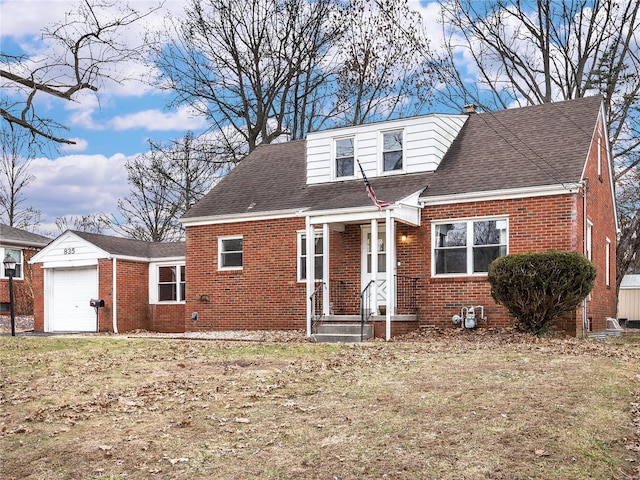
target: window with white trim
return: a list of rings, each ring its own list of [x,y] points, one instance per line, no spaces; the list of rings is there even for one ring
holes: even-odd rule
[[[474,275],[487,273],[489,264],[498,257],[508,254],[508,244],[507,219],[477,219],[475,220],[464,220],[447,223],[433,223],[433,275]]]
[[[233,236],[231,237],[222,237],[218,239],[218,262],[219,270],[241,270],[243,267],[243,236]]]
[[[314,272],[315,280],[320,281],[322,280],[323,272],[323,236],[321,231],[316,231],[314,235]],[[306,272],[307,266],[307,254],[306,233],[298,232],[298,281],[304,281],[308,278]]]
[[[588,260],[592,260],[592,240],[593,224],[591,221],[587,221],[586,244],[586,255],[588,259]]]
[[[335,158],[336,178],[347,177],[354,177],[354,137],[349,138],[335,139]]]
[[[184,302],[186,290],[185,273],[185,265],[159,265],[157,268],[157,287],[158,285],[157,296],[158,302]]]
[[[383,132],[383,147],[382,151],[383,167],[383,171],[386,172],[401,170],[403,169],[403,130],[394,130],[396,131]]]
[[[2,252],[0,262],[2,262],[7,255],[10,254],[16,262],[13,278],[19,279],[23,278],[23,261],[22,250],[16,249],[5,248],[0,250]],[[1,267],[2,271],[2,278],[8,278],[8,275],[4,268],[3,262]]]

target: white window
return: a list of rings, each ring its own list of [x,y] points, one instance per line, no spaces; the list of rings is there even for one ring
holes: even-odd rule
[[[354,177],[354,138],[344,138],[335,140],[335,160],[336,176],[337,178],[344,177]]]
[[[475,220],[462,220],[449,223],[434,223],[432,230],[433,234],[433,275],[471,275],[488,273],[489,264],[495,259],[508,253],[507,219],[477,219]]]
[[[319,231],[314,233],[314,272],[315,280],[320,281],[322,280],[323,272],[323,239],[322,232]],[[305,281],[307,277],[306,272],[307,251],[306,238],[306,234],[299,231],[298,236],[298,281]]]
[[[13,274],[13,278],[19,279],[23,278],[23,263],[22,250],[16,249],[5,248],[0,250],[2,257],[0,260],[1,263],[7,255],[11,255],[16,262],[15,269]],[[2,269],[2,278],[8,278],[8,275],[4,268],[4,263],[0,268]]]
[[[587,221],[587,228],[586,249],[586,255],[589,260],[592,260],[592,239],[593,223],[589,221]]]
[[[186,290],[185,275],[185,265],[161,265],[157,267],[157,295],[158,302],[184,302]]]
[[[243,267],[243,236],[234,236],[232,237],[221,237],[218,241],[218,246],[219,258],[218,260],[219,270],[241,270]]]
[[[384,172],[398,171],[403,169],[403,130],[396,130],[383,133],[383,149],[382,151],[383,167]]]
[[[605,249],[605,282],[606,286],[610,286],[610,263],[611,245],[611,241],[607,236],[606,240]]]

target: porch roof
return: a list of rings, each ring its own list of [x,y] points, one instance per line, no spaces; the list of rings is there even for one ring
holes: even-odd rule
[[[394,203],[420,191],[422,198],[447,195],[555,185],[580,181],[600,109],[602,97],[595,96],[569,101],[472,115],[458,136],[435,172],[386,176],[369,179],[379,199]],[[262,214],[267,212],[290,211],[314,212],[343,209],[347,210],[372,206],[361,179],[310,185],[306,185],[306,141],[298,140],[292,142],[262,145],[253,152],[183,216],[183,221],[223,216]]]

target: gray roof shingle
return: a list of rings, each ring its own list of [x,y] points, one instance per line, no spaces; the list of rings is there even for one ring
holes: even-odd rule
[[[87,241],[111,254],[145,258],[159,258],[178,257],[185,256],[186,249],[185,242],[151,242],[91,233],[79,231],[73,231],[73,233]]]
[[[50,238],[20,229],[6,225],[0,223],[0,243],[10,245],[22,246],[43,247],[52,241]]]
[[[370,178],[371,183],[379,199],[394,202],[423,189],[422,197],[435,196],[571,183],[580,181],[602,100],[600,95],[568,101],[471,115],[435,172]],[[299,140],[286,143],[261,145],[184,215],[184,219],[305,209],[311,211],[371,206],[361,179],[306,186],[306,141]]]

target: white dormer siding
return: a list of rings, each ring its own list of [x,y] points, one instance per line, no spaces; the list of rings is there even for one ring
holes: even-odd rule
[[[307,184],[325,183],[352,179],[361,177],[357,164],[354,165],[354,176],[338,177],[336,170],[336,140],[348,138],[353,138],[355,160],[359,160],[367,176],[371,178],[389,175],[435,171],[466,121],[468,115],[450,115],[435,114],[429,115],[327,130],[309,133],[307,137]],[[384,171],[383,152],[383,140],[385,132],[402,132],[402,169]]]

